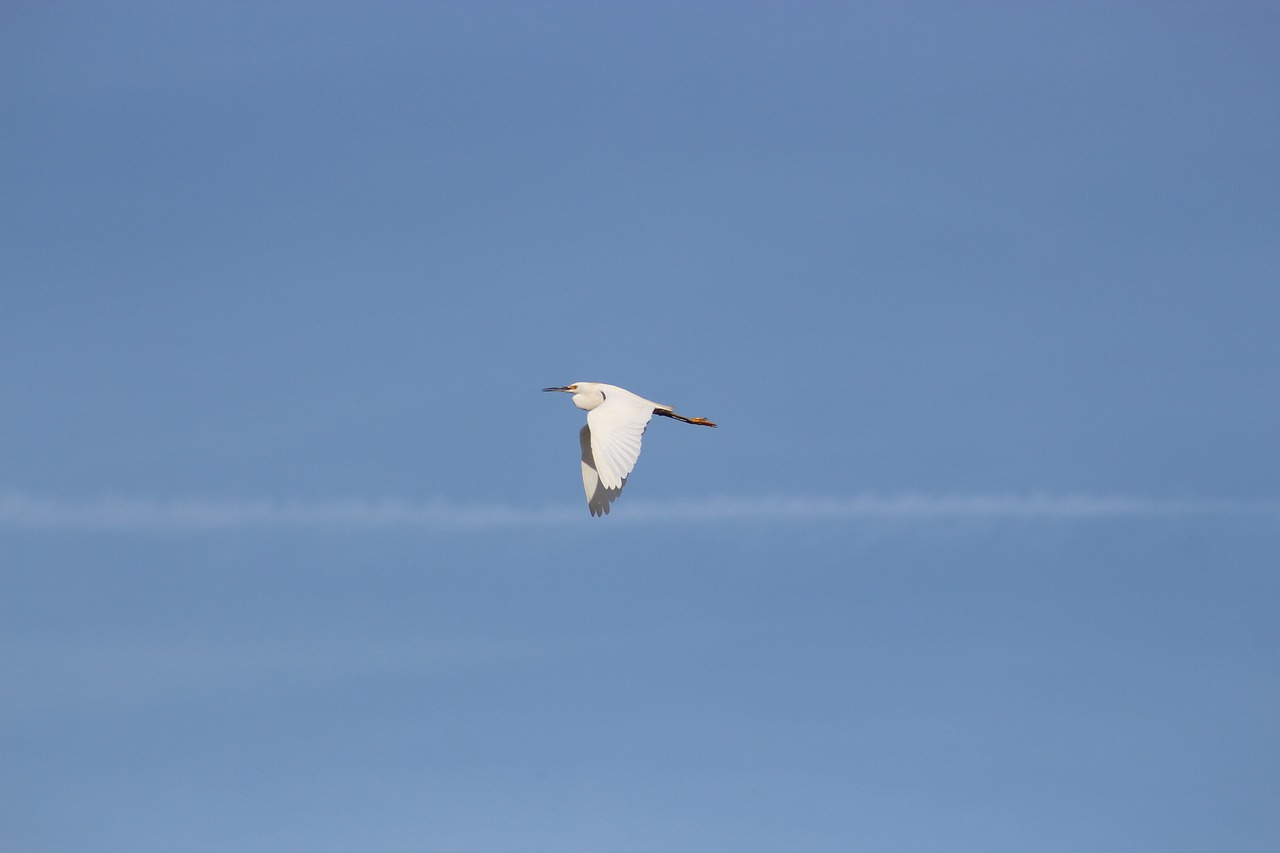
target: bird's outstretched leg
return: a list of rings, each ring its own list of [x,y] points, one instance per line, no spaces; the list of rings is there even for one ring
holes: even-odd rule
[[[663,416],[687,423],[692,424],[712,427],[716,427],[717,425],[704,418],[699,417],[689,418],[678,414],[670,410],[655,407],[654,414]]]

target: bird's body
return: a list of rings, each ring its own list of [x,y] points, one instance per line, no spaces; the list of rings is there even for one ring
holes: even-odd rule
[[[542,389],[571,393],[574,405],[587,412],[587,424],[580,432],[583,480],[589,508],[593,516],[607,514],[611,503],[620,493],[640,454],[642,437],[650,419],[655,414],[693,424],[714,427],[714,423],[702,418],[689,418],[675,413],[671,407],[648,400],[620,387],[603,383],[579,382],[572,385]]]

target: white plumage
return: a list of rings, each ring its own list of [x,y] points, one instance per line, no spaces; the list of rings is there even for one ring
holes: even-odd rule
[[[611,504],[619,495],[640,454],[642,437],[651,418],[655,414],[698,425],[716,427],[714,423],[702,418],[688,418],[675,413],[671,407],[648,400],[617,386],[591,382],[579,382],[572,385],[542,389],[571,393],[574,405],[588,412],[586,425],[580,432],[583,482],[589,508],[593,516],[607,514]]]

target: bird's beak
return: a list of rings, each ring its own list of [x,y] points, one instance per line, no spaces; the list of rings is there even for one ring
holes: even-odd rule
[[[541,389],[544,392],[568,392],[572,390],[569,386],[562,386],[560,387],[550,387]]]

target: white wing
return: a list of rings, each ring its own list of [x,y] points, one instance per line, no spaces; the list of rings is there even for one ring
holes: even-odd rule
[[[590,445],[600,483],[606,489],[621,489],[623,482],[633,469],[641,450],[641,438],[652,415],[655,404],[628,392],[615,393],[623,389],[606,390],[605,402],[588,412],[587,419],[590,430]]]
[[[620,494],[622,487],[615,489],[605,489],[600,482],[591,448],[591,432],[589,426],[584,425],[580,431],[581,462],[583,482],[589,508],[592,516],[601,516],[609,513],[611,504]],[[625,485],[625,477],[622,484]]]

